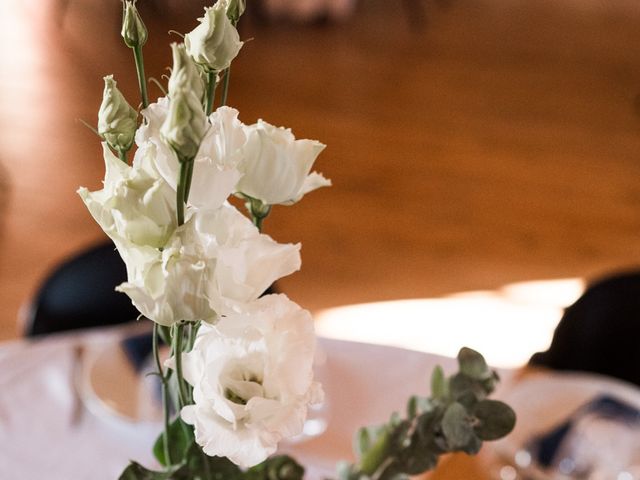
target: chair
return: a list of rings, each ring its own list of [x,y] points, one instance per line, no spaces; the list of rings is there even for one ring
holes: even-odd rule
[[[111,241],[91,248],[63,262],[44,281],[31,303],[26,307],[25,336],[33,336],[69,330],[111,325],[127,322],[136,319],[139,314],[127,296],[114,290],[117,285],[125,281],[127,277],[125,266]]]
[[[576,302],[565,310],[564,314],[555,331],[551,345],[547,351],[536,353],[530,360],[529,364],[533,366],[542,366],[557,370],[567,370],[591,372],[615,377],[640,386],[640,271],[634,271],[610,276],[593,283]]]

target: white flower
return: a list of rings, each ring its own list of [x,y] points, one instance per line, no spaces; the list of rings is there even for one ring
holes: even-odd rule
[[[184,41],[187,52],[196,62],[209,71],[219,72],[228,68],[231,62],[237,55],[243,43],[239,41],[238,32],[229,19],[226,10],[226,1],[218,1],[213,7],[205,8],[205,16],[199,19],[201,23],[192,31],[185,35]]]
[[[267,235],[259,233],[258,229],[243,215],[236,209],[228,204],[215,211],[199,211],[194,215],[193,228],[189,231],[192,236],[183,241],[200,244],[205,258],[213,259],[215,266],[208,278],[208,297],[214,309],[221,314],[232,313],[239,305],[257,299],[277,279],[297,271],[300,267],[300,244],[279,244]]]
[[[210,127],[202,143],[199,153],[195,159],[194,172],[189,203],[197,207],[210,209],[216,208],[224,202],[235,189],[241,175],[237,167],[240,161],[241,149],[246,140],[243,125],[238,119],[238,111],[232,108],[224,106],[219,108],[209,116]]]
[[[309,174],[316,158],[325,147],[322,143],[312,140],[296,140],[290,129],[277,128],[259,119],[256,124],[246,127],[247,142],[243,150],[243,159],[239,167],[243,175],[235,189],[242,194],[261,201],[266,205],[283,204],[291,204],[300,200],[304,194],[321,187],[331,185],[331,182],[316,172]]]
[[[199,208],[218,209],[234,190],[241,175],[236,166],[240,160],[241,148],[246,140],[243,124],[237,119],[238,111],[228,107],[221,107],[209,116],[209,125],[194,161],[194,171],[188,203]],[[167,116],[168,108],[168,98],[162,98],[142,111],[147,123],[140,127],[136,136],[136,142],[139,147],[146,146],[154,150],[154,156],[158,171],[175,191],[180,167],[178,160],[170,148],[160,137],[160,129]]]
[[[276,280],[297,270],[300,266],[299,245],[279,244],[266,235],[260,234],[250,221],[233,207],[226,205],[214,211],[197,210],[191,211],[186,223],[175,230],[173,235],[161,251],[144,248],[125,242],[115,242],[127,267],[128,281],[116,288],[128,295],[141,313],[148,318],[162,325],[170,325],[180,320],[214,322],[220,314],[234,313],[243,303],[255,300]]]
[[[111,147],[118,151],[125,152],[129,150],[133,143],[137,125],[137,111],[131,107],[117,87],[117,84],[112,75],[104,77],[105,88],[104,89],[102,102],[98,114],[98,133]]]
[[[180,320],[212,322],[217,319],[216,313],[210,306],[206,293],[206,285],[210,264],[187,245],[182,245],[180,235],[176,235],[163,251],[155,249],[141,248],[116,241],[116,246],[127,267],[128,281],[120,285],[115,289],[128,295],[136,307],[144,316],[161,325],[169,326]]]
[[[195,427],[195,439],[207,455],[225,456],[245,469],[259,463],[275,452],[279,440],[301,434],[309,404],[322,401],[322,388],[313,379],[312,367],[315,347],[315,339],[311,315],[283,295],[268,295],[250,304],[240,313],[223,318],[215,325],[202,325],[192,351],[183,355],[184,379],[194,387],[194,405],[185,406],[181,412],[182,419]]]
[[[115,156],[103,142],[103,152],[106,170],[103,190],[90,192],[82,186],[78,192],[92,215],[105,232],[114,240],[120,240],[140,246],[162,247],[176,229],[175,194],[172,188],[162,179],[153,166],[152,159],[146,155],[144,150],[139,150],[136,154],[133,167],[126,164]]]

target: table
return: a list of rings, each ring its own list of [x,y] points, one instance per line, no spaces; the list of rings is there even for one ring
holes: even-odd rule
[[[0,346],[0,478],[25,480],[45,478],[49,480],[115,480],[130,458],[149,466],[155,465],[149,449],[162,427],[154,423],[135,424],[104,416],[99,416],[87,410],[78,394],[76,383],[81,356],[91,349],[102,348],[119,341],[131,331],[129,326],[109,329],[51,336],[41,340],[18,340]],[[395,348],[320,338],[320,345],[327,355],[324,384],[328,400],[328,428],[322,436],[294,445],[283,445],[283,450],[293,453],[307,468],[307,478],[313,479],[332,474],[335,460],[351,458],[351,437],[358,426],[384,422],[393,410],[403,410],[407,398],[414,393],[427,394],[431,370],[438,363],[448,372],[456,368],[455,359]],[[454,455],[433,478],[482,478],[476,462]]]

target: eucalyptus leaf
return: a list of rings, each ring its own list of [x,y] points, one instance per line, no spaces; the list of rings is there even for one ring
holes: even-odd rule
[[[362,426],[357,432],[355,436],[354,447],[354,451],[358,457],[362,456],[365,452],[369,450],[371,443],[371,439],[368,428]]]
[[[478,421],[474,428],[477,435],[484,440],[495,440],[503,437],[512,431],[515,425],[516,419],[516,415],[512,408],[500,401],[487,399],[477,403],[472,410],[472,415],[476,417]]]
[[[460,368],[460,372],[473,379],[480,380],[485,380],[491,377],[493,373],[487,364],[483,356],[479,353],[467,347],[463,347],[458,354],[458,360]]]
[[[359,464],[359,468],[365,475],[372,475],[379,467],[385,459],[389,448],[390,443],[389,441],[390,433],[385,426],[383,429],[379,430],[376,436],[372,438],[372,442],[370,448],[361,456]]]
[[[460,403],[468,407],[480,400],[483,400],[487,395],[482,383],[460,372],[458,372],[449,379],[449,386],[451,399]]]
[[[433,398],[439,400],[443,400],[447,397],[449,393],[448,382],[445,377],[444,372],[441,366],[437,365],[434,369],[432,373],[431,380],[431,394]]]
[[[457,402],[453,402],[447,409],[442,419],[442,430],[449,446],[452,450],[461,448],[467,445],[471,440],[474,434],[473,428],[471,424],[469,414],[463,405]]]
[[[413,395],[409,400],[407,404],[407,414],[409,418],[413,418],[418,416],[433,409],[433,402],[429,398]]]

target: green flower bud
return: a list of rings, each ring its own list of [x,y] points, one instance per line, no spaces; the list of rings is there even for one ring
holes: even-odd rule
[[[241,16],[244,12],[246,8],[246,0],[227,0],[227,4],[226,9],[227,16],[234,25],[236,24]]]
[[[171,75],[168,83],[169,93],[169,97],[174,92],[181,89],[185,89],[194,93],[198,99],[202,99],[204,95],[204,85],[199,72],[198,68],[192,59],[187,53],[184,44],[171,43],[173,58],[173,65]]]
[[[180,162],[191,161],[196,155],[207,128],[207,120],[201,103],[194,93],[183,88],[173,92],[170,98],[169,109],[167,116],[160,130],[161,136],[173,149],[176,153]]]
[[[131,48],[141,47],[146,43],[148,36],[147,30],[143,22],[135,5],[135,0],[125,0],[123,4],[123,21],[121,34],[126,45]]]
[[[103,99],[98,114],[98,134],[108,143],[110,147],[120,152],[126,152],[132,147],[137,126],[137,113],[135,109],[131,107],[117,87],[112,75],[104,77],[105,85],[103,95]]]
[[[184,41],[187,53],[193,58],[196,63],[202,66],[205,70],[219,72],[228,68],[232,61],[237,55],[243,43],[239,41],[239,34],[227,15],[227,1],[219,1],[213,7],[205,8],[205,15],[198,20],[202,23],[184,37]]]

